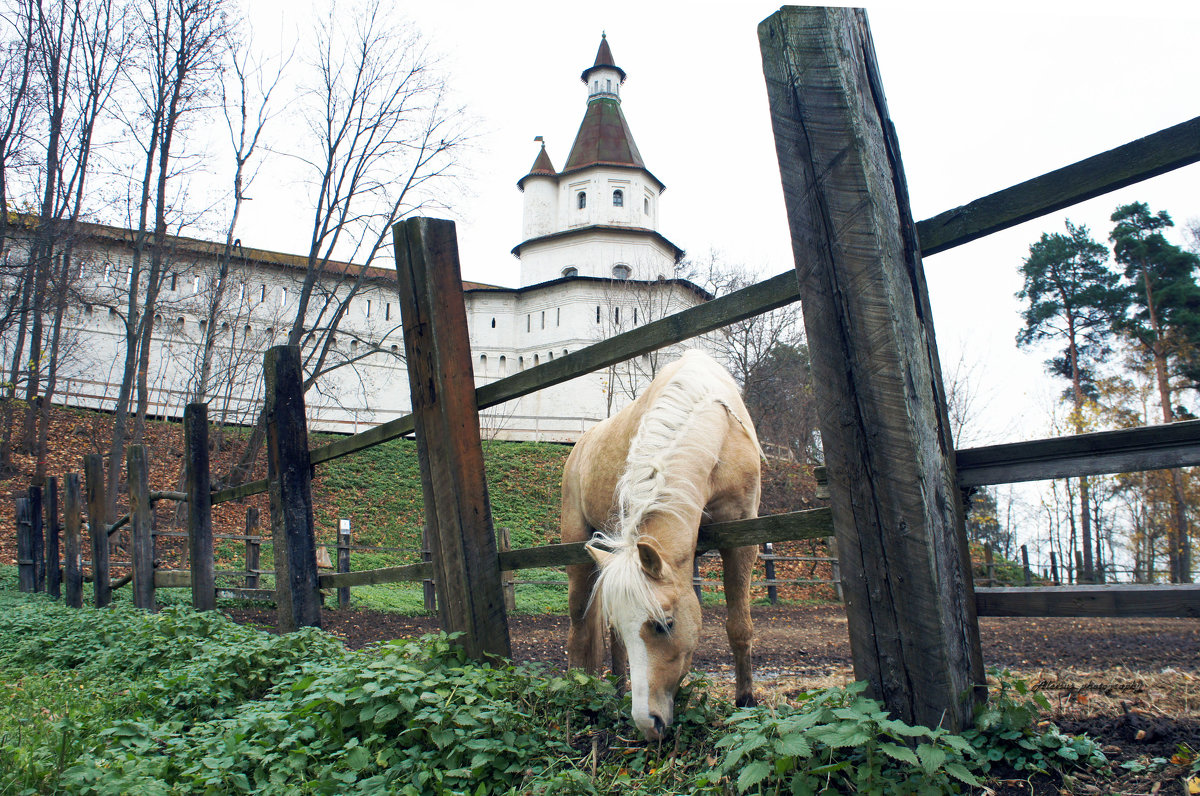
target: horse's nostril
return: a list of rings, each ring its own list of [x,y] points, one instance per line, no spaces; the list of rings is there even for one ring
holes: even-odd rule
[[[660,737],[664,736],[666,731],[666,725],[661,716],[657,714],[652,714],[652,717],[656,734]]]

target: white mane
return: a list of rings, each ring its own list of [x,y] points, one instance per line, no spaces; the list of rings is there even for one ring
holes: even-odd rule
[[[640,563],[637,547],[643,524],[650,513],[684,513],[688,509],[703,509],[708,497],[702,490],[719,456],[726,413],[737,419],[725,397],[733,387],[730,377],[707,356],[691,350],[684,355],[683,362],[643,416],[627,453],[626,466],[616,485],[616,514],[611,531],[596,533],[591,543],[614,554],[601,569],[594,594],[600,595],[602,613],[607,622],[619,607],[640,606],[653,618],[662,619],[662,611],[654,597]],[[702,473],[705,477],[698,482],[679,473],[681,462],[685,462],[684,475]]]

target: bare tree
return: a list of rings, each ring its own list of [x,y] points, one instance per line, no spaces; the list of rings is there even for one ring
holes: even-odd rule
[[[130,128],[138,132],[143,159],[125,313],[125,355],[122,379],[114,414],[113,434],[108,456],[106,499],[111,507],[115,505],[125,444],[130,437],[129,422],[130,409],[135,409],[132,437],[135,442],[142,438],[149,397],[149,359],[155,319],[155,308],[170,254],[168,246],[168,213],[178,211],[172,178],[177,176],[176,165],[187,119],[210,104],[212,90],[219,76],[228,28],[226,0],[148,0],[143,7],[139,35],[144,38],[133,88],[139,99],[139,117],[129,120]],[[136,408],[131,404],[135,387],[137,392]]]
[[[235,235],[242,204],[257,172],[251,162],[262,134],[271,116],[270,101],[289,59],[284,59],[277,68],[266,71],[265,65],[256,60],[246,40],[233,39],[229,53],[229,71],[232,76],[232,86],[227,86],[225,80],[220,85],[221,102],[230,138],[235,169],[232,181],[232,206],[223,248],[218,258],[217,272],[207,293],[206,321],[189,394],[190,400],[204,403],[209,397],[212,381],[214,360],[217,355],[218,318],[247,305],[244,299],[244,275],[241,283],[243,288],[237,302],[242,307],[231,307],[232,267],[241,244]],[[226,320],[223,327],[237,334],[237,327]],[[231,365],[238,361],[238,357],[227,360]]]
[[[311,174],[313,218],[306,262],[286,340],[288,345],[303,345],[306,390],[335,369],[351,367],[366,356],[393,355],[383,339],[373,335],[354,351],[337,346],[338,334],[349,307],[370,280],[376,260],[390,251],[391,226],[403,217],[440,204],[441,193],[454,175],[458,154],[468,140],[462,109],[449,105],[445,81],[419,32],[395,23],[381,4],[369,4],[351,13],[333,7],[317,28],[311,71],[315,81],[300,104],[308,135],[301,152],[294,155]],[[234,483],[246,479],[265,437],[261,418],[232,477]]]

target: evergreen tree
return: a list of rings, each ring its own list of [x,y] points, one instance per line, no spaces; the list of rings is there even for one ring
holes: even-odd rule
[[[1167,241],[1161,230],[1174,224],[1166,211],[1152,212],[1146,204],[1138,202],[1118,207],[1111,218],[1115,225],[1110,236],[1117,261],[1123,266],[1128,299],[1132,312],[1119,323],[1120,330],[1130,338],[1153,365],[1164,424],[1182,419],[1173,402],[1172,373],[1196,372],[1197,352],[1200,348],[1200,289],[1195,280],[1195,272],[1200,263],[1200,257]],[[1191,582],[1190,543],[1182,480],[1179,470],[1171,470],[1173,522],[1168,541],[1168,565],[1172,582]]]
[[[1069,381],[1067,394],[1073,405],[1072,417],[1075,434],[1084,432],[1083,409],[1086,401],[1095,394],[1094,365],[1109,353],[1114,319],[1122,314],[1127,297],[1120,288],[1118,275],[1108,267],[1108,248],[1092,239],[1085,226],[1076,226],[1067,220],[1067,233],[1042,234],[1041,239],[1030,246],[1030,253],[1022,264],[1023,288],[1017,295],[1028,302],[1022,314],[1026,325],[1017,336],[1018,345],[1023,346],[1045,340],[1060,340],[1063,345],[1062,353],[1047,362],[1048,371]],[[1083,549],[1083,581],[1093,580],[1092,536],[1089,483],[1085,476],[1079,479],[1080,510],[1079,514]]]

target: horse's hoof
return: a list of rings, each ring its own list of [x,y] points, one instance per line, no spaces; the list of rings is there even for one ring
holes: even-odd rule
[[[749,708],[756,707],[758,703],[756,699],[752,693],[741,696],[738,696],[735,700],[736,707],[741,708]]]

